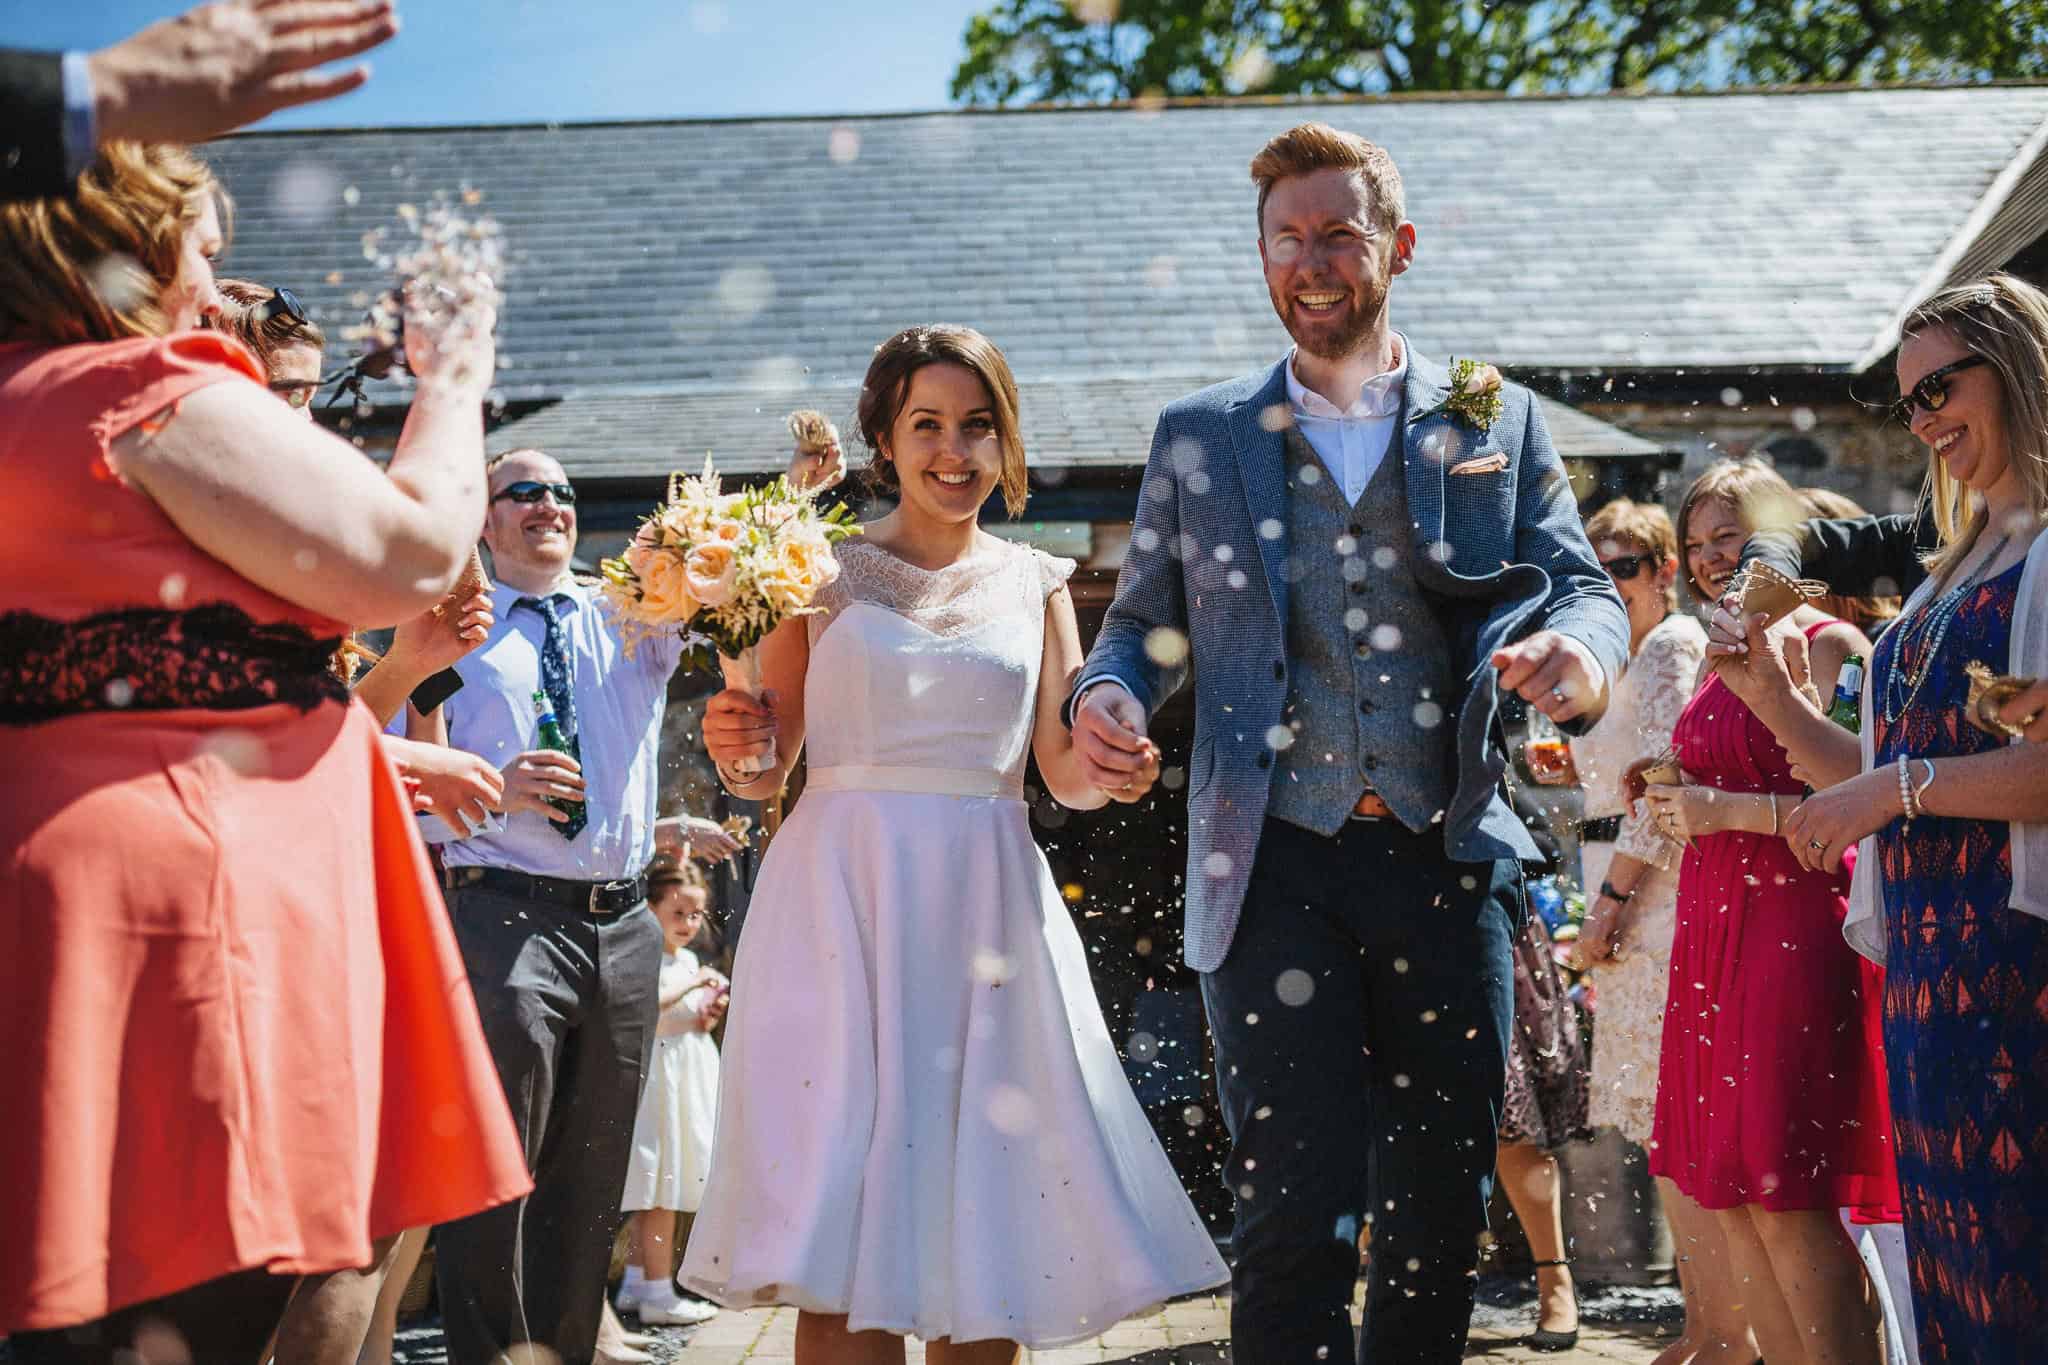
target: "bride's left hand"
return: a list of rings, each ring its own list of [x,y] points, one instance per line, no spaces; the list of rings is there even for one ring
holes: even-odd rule
[[[1846,850],[1881,829],[1902,811],[1895,770],[1888,767],[1867,772],[1810,796],[1786,817],[1783,834],[1796,859],[1807,869],[1831,873],[1840,870]]]

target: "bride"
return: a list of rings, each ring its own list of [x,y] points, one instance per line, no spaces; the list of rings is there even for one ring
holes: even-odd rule
[[[1011,1362],[1019,1351],[1086,1339],[1167,1298],[1225,1283],[1228,1274],[1128,1086],[1092,991],[1082,944],[1030,830],[1022,786],[1028,745],[1050,794],[1071,808],[1099,808],[1107,798],[1084,778],[1059,713],[1083,654],[1066,581],[1074,563],[982,533],[976,514],[998,485],[1013,516],[1023,509],[1027,479],[1012,376],[998,348],[971,328],[926,325],[897,334],[875,353],[857,412],[876,478],[899,505],[838,551],[842,574],[816,599],[821,613],[785,622],[762,645],[766,703],[730,689],[708,703],[704,738],[729,791],[759,800],[777,792],[808,735],[812,749],[804,794],[765,858],[736,960],[715,1155],[681,1276],[689,1288],[728,1306],[795,1305],[799,1363],[902,1362],[904,1334],[919,1335],[935,1362]],[[751,780],[734,770],[773,748],[775,767]]]

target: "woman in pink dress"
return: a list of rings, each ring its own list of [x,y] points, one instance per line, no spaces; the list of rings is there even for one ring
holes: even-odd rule
[[[1841,936],[1849,877],[1804,869],[1781,837],[1784,820],[1799,803],[1802,784],[1771,731],[1717,673],[1707,675],[1680,718],[1673,737],[1688,785],[1649,788],[1650,803],[1664,831],[1691,844],[1682,861],[1650,1167],[1701,1208],[1717,1212],[1758,1345],[1766,1359],[1877,1362],[1880,1337],[1861,1260],[1839,1221],[1840,1208],[1893,1208],[1897,1197],[1881,1056],[1870,1024],[1881,1003]],[[1729,461],[1710,467],[1686,493],[1678,527],[1692,589],[1711,602],[1727,588],[1744,540],[1760,525],[1802,516],[1796,494],[1766,464]],[[1827,696],[1847,655],[1868,653],[1869,643],[1854,627],[1804,606],[1791,620],[1807,647],[1812,683]]]

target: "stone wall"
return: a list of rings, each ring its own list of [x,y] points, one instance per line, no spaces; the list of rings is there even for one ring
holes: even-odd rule
[[[1863,406],[1849,401],[1798,403],[1748,400],[1731,388],[1720,402],[1697,404],[1654,402],[1581,402],[1587,413],[1683,452],[1685,464],[1666,480],[1665,499],[1674,510],[1687,483],[1715,459],[1761,454],[1769,458],[1794,486],[1825,486],[1846,494],[1873,512],[1910,512],[1925,471],[1925,450],[1915,439]]]

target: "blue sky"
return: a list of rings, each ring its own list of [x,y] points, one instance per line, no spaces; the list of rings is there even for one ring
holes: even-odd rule
[[[275,116],[262,127],[488,122],[893,111],[945,107],[967,20],[992,0],[532,0],[399,0],[401,34],[369,57],[375,74],[368,87],[344,99]],[[0,30],[9,46],[93,49],[181,9],[176,0],[0,0]]]

